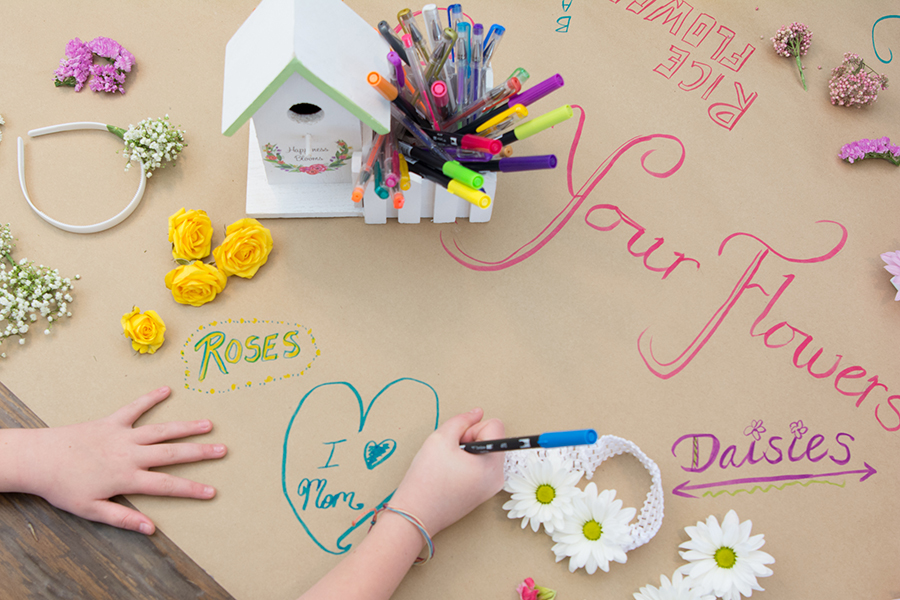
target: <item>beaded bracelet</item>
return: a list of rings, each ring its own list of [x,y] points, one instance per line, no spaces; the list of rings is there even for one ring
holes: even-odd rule
[[[413,564],[420,565],[427,563],[434,555],[434,545],[430,536],[424,526],[419,519],[410,513],[384,504],[373,511],[372,520],[369,530],[375,525],[379,512],[388,511],[397,514],[407,520],[417,528],[425,540],[428,547],[428,553],[426,557],[417,557]]]

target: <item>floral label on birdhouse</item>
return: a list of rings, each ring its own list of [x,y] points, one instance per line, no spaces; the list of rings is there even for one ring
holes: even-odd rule
[[[352,156],[352,148],[343,140],[336,140],[333,151],[327,147],[313,147],[308,154],[305,149],[290,144],[283,151],[277,144],[267,143],[263,146],[264,152],[264,160],[272,164],[279,170],[286,173],[298,173],[312,175],[337,171],[349,165],[349,161]]]

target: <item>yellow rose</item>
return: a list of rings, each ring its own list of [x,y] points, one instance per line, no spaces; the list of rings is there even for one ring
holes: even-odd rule
[[[212,223],[204,210],[193,210],[187,211],[182,208],[177,212],[168,218],[168,239],[173,245],[172,252],[175,259],[191,260],[204,258],[210,254],[211,241],[213,233]]]
[[[164,342],[164,334],[166,327],[163,321],[155,311],[151,310],[142,313],[136,305],[131,312],[122,316],[121,321],[125,336],[132,340],[132,346],[134,350],[138,351],[142,354],[146,353],[153,354]]]
[[[266,263],[269,254],[273,247],[273,241],[269,230],[261,225],[256,219],[243,218],[228,226],[226,230],[226,237],[222,244],[213,250],[213,255],[218,268],[228,276],[235,275],[245,278],[252,278],[260,267]]]
[[[227,281],[226,275],[213,266],[205,264],[200,261],[195,261],[188,265],[182,265],[169,272],[165,278],[166,287],[172,291],[173,298],[179,303],[200,306],[211,301],[225,288]]]

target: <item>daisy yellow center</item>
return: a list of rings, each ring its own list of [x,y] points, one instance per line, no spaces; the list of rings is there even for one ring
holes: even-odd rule
[[[550,504],[554,499],[556,495],[555,489],[550,484],[542,484],[537,487],[535,494],[537,501],[543,504]]]
[[[584,524],[583,529],[583,534],[588,540],[593,541],[600,539],[602,532],[602,526],[595,520],[590,520]]]
[[[731,569],[736,564],[736,555],[733,549],[726,547],[721,547],[715,551],[714,558],[718,567],[726,569]]]

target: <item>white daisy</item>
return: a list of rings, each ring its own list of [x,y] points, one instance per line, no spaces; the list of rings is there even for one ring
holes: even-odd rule
[[[502,508],[509,511],[508,517],[512,519],[521,518],[523,530],[530,522],[532,530],[536,533],[542,523],[548,535],[563,526],[566,515],[572,514],[571,502],[573,497],[581,491],[575,486],[584,474],[580,471],[574,471],[567,468],[562,459],[552,454],[542,459],[532,453],[527,457],[521,476],[510,473],[504,489],[512,494],[511,499],[504,504]]]
[[[706,593],[713,593],[718,597],[728,600],[740,600],[741,596],[751,597],[753,590],[763,591],[757,582],[757,577],[766,577],[772,575],[773,571],[764,565],[774,563],[774,557],[758,549],[765,545],[763,533],[750,537],[752,524],[750,520],[740,522],[735,510],[729,510],[720,526],[715,516],[708,517],[706,523],[698,522],[696,527],[686,527],[685,531],[692,539],[679,545],[686,550],[678,553],[690,563],[681,567],[677,570],[687,575]]]
[[[650,585],[640,588],[639,592],[633,594],[635,600],[714,600],[714,596],[703,594],[701,589],[695,586],[695,582],[688,577],[683,577],[681,573],[677,571],[673,574],[671,582],[665,575],[660,575],[660,580],[661,584],[659,588]]]
[[[573,514],[566,517],[564,525],[553,534],[553,539],[556,543],[552,549],[556,555],[557,563],[566,557],[570,557],[568,571],[573,572],[578,568],[584,567],[589,574],[593,574],[598,567],[608,573],[610,560],[624,564],[627,559],[624,547],[632,541],[629,524],[637,512],[634,508],[622,508],[622,500],[615,500],[615,490],[605,490],[598,494],[596,485],[592,482],[587,485],[582,493],[575,496],[572,501]]]

